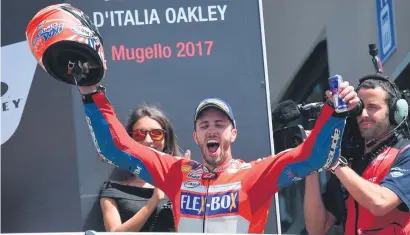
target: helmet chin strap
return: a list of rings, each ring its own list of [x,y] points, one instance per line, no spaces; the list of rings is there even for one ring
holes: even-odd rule
[[[77,88],[80,92],[81,94],[81,91],[78,84],[82,79],[86,79],[89,72],[89,66],[88,62],[83,63],[80,61],[73,62],[70,60],[69,59],[68,64],[67,74],[72,75],[74,82]]]
[[[73,77],[74,81],[78,87],[78,81],[79,83],[82,79],[86,79],[90,69],[89,66],[88,62],[83,63],[80,61],[79,60],[74,62],[70,60],[69,59],[68,64],[67,74],[71,74]]]

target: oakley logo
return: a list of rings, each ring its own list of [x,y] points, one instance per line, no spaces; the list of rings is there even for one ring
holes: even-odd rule
[[[201,179],[202,175],[202,173],[190,173],[186,176],[189,178],[196,179]]]
[[[391,168],[391,172],[392,171],[407,172],[409,170],[407,169],[400,168],[398,167],[393,167],[395,168]]]
[[[37,62],[34,58],[26,41],[21,42],[1,47],[2,57],[7,58],[7,59],[1,61],[2,72],[1,73],[2,80],[1,85],[1,100],[2,104],[1,123],[1,144],[5,143],[15,132],[20,122],[26,102],[35,72],[37,66]],[[23,63],[24,69],[20,68]]]
[[[390,173],[392,177],[393,177],[395,178],[400,177],[404,175],[402,172],[396,171],[394,171]]]
[[[7,93],[8,89],[8,85],[6,83],[2,82],[1,83],[1,97]]]
[[[91,30],[86,27],[81,25],[78,25],[70,29],[74,32],[74,33],[82,37],[87,38],[92,38],[94,36]]]
[[[192,180],[184,182],[185,187],[188,188],[194,188],[199,186],[200,184],[200,182],[195,180]]]

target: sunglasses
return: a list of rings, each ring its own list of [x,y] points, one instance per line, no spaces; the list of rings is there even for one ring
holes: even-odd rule
[[[165,134],[165,130],[161,129],[146,130],[140,129],[134,129],[136,130],[132,130],[132,138],[137,141],[144,141],[146,137],[147,134],[149,134],[151,139],[155,141],[160,141],[164,138]]]

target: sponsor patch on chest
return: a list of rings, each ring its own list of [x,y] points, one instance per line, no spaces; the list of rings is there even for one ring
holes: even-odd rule
[[[187,215],[198,216],[203,216],[204,213],[208,216],[224,214],[231,214],[239,212],[239,191],[235,190],[235,191],[220,193],[215,193],[206,195],[189,192],[182,192],[180,199],[181,214]]]

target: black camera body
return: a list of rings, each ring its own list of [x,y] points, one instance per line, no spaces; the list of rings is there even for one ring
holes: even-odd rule
[[[284,150],[296,147],[302,143],[306,138],[306,133],[302,125],[292,125],[294,126],[290,126],[282,128],[274,132],[273,136],[274,140],[274,146],[275,154],[277,154],[280,152],[284,151]]]
[[[316,122],[317,117],[318,117],[323,106],[323,103],[312,103],[308,104],[301,104],[296,106],[300,114],[298,118],[289,122],[273,133],[275,154],[287,149],[294,148],[301,144],[305,140],[307,136],[305,130],[311,130]]]
[[[364,148],[365,146],[365,142],[360,133],[357,122],[355,117],[348,117],[346,121],[346,124],[341,144],[341,155],[347,159],[351,159],[355,157],[355,156],[359,156],[363,155]]]
[[[305,140],[307,136],[305,130],[311,130],[313,127],[320,113],[318,110],[318,106],[316,105],[307,106],[308,104],[304,106],[311,107],[312,109],[301,110],[301,117],[297,121],[293,121],[281,128],[276,130],[273,134],[274,142],[274,146],[275,154],[283,151],[287,149],[294,148],[301,144]],[[341,153],[346,159],[350,159],[355,156],[361,155],[363,151],[364,147],[364,141],[357,126],[357,122],[355,117],[348,117],[346,121],[346,125],[342,139]]]

